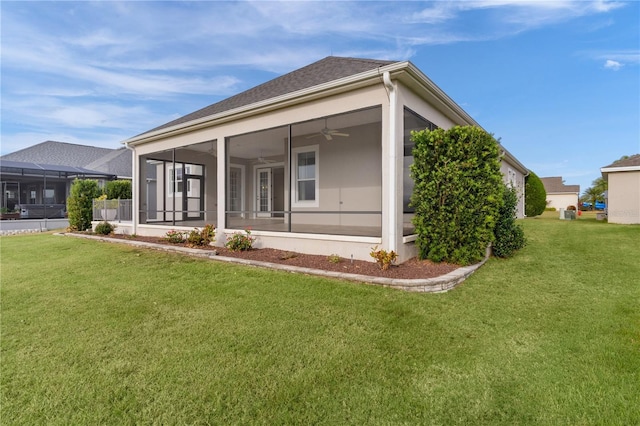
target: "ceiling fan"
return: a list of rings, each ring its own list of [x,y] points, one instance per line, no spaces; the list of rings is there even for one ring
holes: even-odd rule
[[[319,136],[324,136],[326,140],[333,140],[333,136],[349,137],[348,133],[341,132],[340,130],[331,129],[327,127],[327,120],[325,117],[325,125],[323,129],[321,129],[319,133],[312,135],[307,137],[307,139],[313,138]]]
[[[255,164],[267,164],[274,163],[277,161],[268,159],[264,158],[262,152],[261,155],[252,163]]]

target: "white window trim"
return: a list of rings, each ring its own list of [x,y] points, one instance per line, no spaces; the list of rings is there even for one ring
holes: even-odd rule
[[[292,164],[293,173],[291,173],[292,205],[292,207],[302,207],[315,208],[319,207],[319,145],[311,145],[307,146],[292,148],[291,153],[292,151],[293,166]],[[302,201],[298,200],[298,193],[297,189],[298,177],[297,178],[298,170],[298,153],[314,152],[315,158],[315,200]]]
[[[233,163],[229,163],[229,168],[236,168],[240,170],[240,192],[239,196],[240,196],[241,211],[245,211],[245,178],[246,174],[245,169],[245,165]],[[229,180],[230,176],[230,169],[227,177]],[[244,219],[245,213],[240,214]]]
[[[190,174],[190,164],[180,163],[176,162],[175,164],[181,164],[182,166],[177,168],[183,172],[180,180],[172,180],[173,170],[174,170],[173,163],[168,162],[167,173],[168,177],[167,182],[167,195],[169,198],[173,198],[175,193],[179,194],[179,197],[182,197],[182,192],[175,191],[178,182],[188,183],[188,179],[186,182],[183,175]],[[192,196],[192,192],[189,184],[186,192],[188,197]],[[173,188],[171,187],[173,182]]]

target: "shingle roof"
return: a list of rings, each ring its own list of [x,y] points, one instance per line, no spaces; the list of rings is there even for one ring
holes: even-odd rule
[[[27,148],[8,154],[2,156],[0,159],[5,160],[21,162],[28,162],[52,165],[78,167],[84,167],[88,164],[101,158],[113,151],[113,149],[82,145],[53,141],[46,141]]]
[[[640,166],[640,154],[637,154],[630,156],[627,158],[622,160],[618,160],[609,165],[604,167],[605,168],[620,167],[629,167]]]
[[[346,77],[368,71],[387,65],[395,63],[397,61],[389,61],[369,59],[348,58],[329,56],[319,61],[281,76],[245,91],[196,111],[148,131],[149,132],[169,127],[255,103]]]
[[[115,150],[95,161],[86,165],[87,169],[93,170],[116,176],[123,178],[132,178],[132,152],[124,147],[119,149]]]
[[[568,193],[566,192],[575,193],[580,193],[580,185],[564,185],[562,177],[544,177],[540,178],[547,193]]]

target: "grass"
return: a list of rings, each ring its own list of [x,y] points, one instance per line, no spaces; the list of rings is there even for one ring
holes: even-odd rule
[[[218,263],[113,244],[43,234],[1,237],[1,424],[9,424],[421,424],[542,424],[547,425],[640,424],[640,227],[606,224],[586,216],[576,221],[560,221],[552,214],[522,221],[530,244],[511,260],[492,259],[460,287],[446,294],[416,294],[314,277]]]

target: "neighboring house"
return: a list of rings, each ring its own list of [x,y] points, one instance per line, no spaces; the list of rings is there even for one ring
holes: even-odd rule
[[[572,205],[577,211],[579,204],[580,185],[565,185],[562,177],[542,177],[541,180],[545,189],[547,197],[546,200],[548,208],[565,209]]]
[[[611,164],[600,169],[603,177],[608,183],[608,189],[606,193],[607,218],[609,223],[630,224],[640,224],[640,153],[622,160],[619,160]]]
[[[321,60],[124,141],[134,152],[133,190],[135,215],[130,229],[119,223],[119,232],[161,236],[181,225],[183,229],[208,223],[217,225],[217,244],[224,244],[224,236],[250,228],[260,247],[269,247],[314,254],[336,254],[347,258],[368,259],[372,247],[396,251],[401,262],[416,255],[413,215],[408,201],[414,185],[408,173],[412,158],[411,130],[479,124],[411,63],[364,59],[328,57]],[[502,147],[505,181],[511,181],[522,193],[527,169]]]
[[[124,148],[112,149],[52,141],[46,141],[0,157],[0,179],[2,187],[2,195],[1,206],[9,210],[20,209],[22,218],[64,217],[66,210],[66,199],[69,193],[71,184],[75,178],[91,178],[102,182],[118,178],[131,180],[131,151]]]

